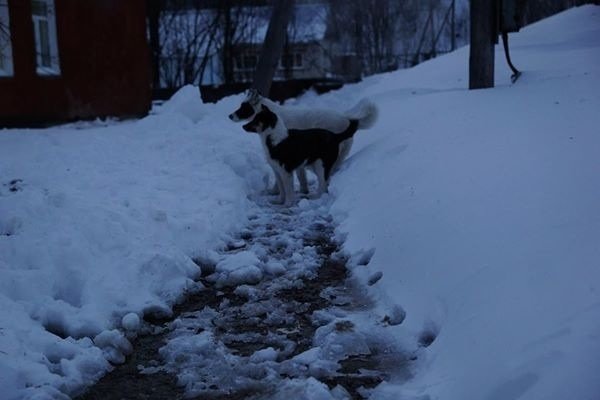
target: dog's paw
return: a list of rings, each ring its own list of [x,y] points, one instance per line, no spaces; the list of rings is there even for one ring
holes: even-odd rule
[[[282,205],[286,202],[280,197],[278,197],[275,199],[270,200],[270,203],[276,205]]]

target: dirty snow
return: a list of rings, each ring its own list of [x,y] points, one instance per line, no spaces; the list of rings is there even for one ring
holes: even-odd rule
[[[193,301],[172,323],[163,328],[169,333],[166,343],[150,363],[137,367],[149,374],[163,372],[174,374],[188,397],[272,399],[292,395],[298,399],[351,399],[362,393],[368,397],[369,390],[391,375],[390,362],[406,376],[410,373],[409,357],[415,359],[420,347],[404,350],[389,332],[388,316],[372,312],[372,305],[362,289],[347,277],[344,256],[336,254],[337,244],[331,242],[333,228],[331,218],[327,213],[331,201],[325,196],[301,207],[285,208],[268,204],[263,197],[256,200],[258,206],[243,234],[244,240],[232,240],[236,245],[222,251],[214,272],[208,267],[201,281],[206,289],[200,295],[212,297],[211,305]],[[283,274],[268,276],[250,286],[238,281],[222,280],[222,276],[231,276],[231,270],[246,273],[249,266],[261,272],[268,263],[280,263],[285,266]],[[238,285],[234,290],[226,287]]]

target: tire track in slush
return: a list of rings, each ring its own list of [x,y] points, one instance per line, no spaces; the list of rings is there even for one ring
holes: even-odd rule
[[[372,304],[364,289],[349,276],[346,258],[333,238],[334,225],[325,200],[301,200],[298,206],[287,208],[271,205],[266,198],[261,197],[247,227],[217,256],[195,260],[202,270],[200,282],[205,288],[187,296],[183,302],[175,306],[170,320],[146,317],[142,335],[133,341],[135,352],[81,396],[81,400],[202,398],[209,399],[309,399],[313,398],[358,399],[368,397],[369,390],[390,377],[408,377],[410,361],[406,353],[399,350],[386,330],[387,322],[372,311]],[[235,258],[256,260],[261,268],[247,269],[221,268]]]

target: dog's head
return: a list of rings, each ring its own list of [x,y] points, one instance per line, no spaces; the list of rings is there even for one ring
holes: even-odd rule
[[[277,115],[270,110],[266,105],[262,105],[260,110],[249,123],[243,125],[243,129],[248,132],[261,133],[268,129],[274,129],[277,123]]]
[[[254,89],[249,89],[245,99],[237,110],[230,114],[229,117],[231,120],[236,122],[249,119],[253,116],[260,111],[260,107],[261,97],[258,91]]]

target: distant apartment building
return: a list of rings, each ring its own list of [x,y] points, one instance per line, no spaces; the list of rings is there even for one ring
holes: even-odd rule
[[[274,80],[284,80],[307,79],[313,80],[324,79],[335,79],[343,82],[360,80],[361,74],[360,63],[354,54],[344,54],[335,50],[339,48],[326,38],[328,5],[316,3],[309,4],[299,4],[295,6],[293,17],[288,29],[287,42],[275,73]],[[268,19],[257,20],[258,30],[235,47],[236,56],[234,66],[235,80],[239,82],[247,82],[253,80],[253,73],[256,66],[268,24]]]
[[[240,89],[252,82],[271,15],[271,6],[239,2],[227,9],[219,8],[218,3],[188,2],[177,8],[167,8],[161,13],[160,28],[161,45],[160,70],[160,86],[174,88],[191,83],[199,85],[220,87],[225,84]],[[325,2],[307,1],[296,1],[287,32],[283,53],[275,71],[274,82],[295,81],[312,82],[333,81],[341,83],[360,80],[362,72],[361,64],[356,54],[340,52],[340,48],[327,37],[329,5]],[[229,20],[232,26],[226,26]],[[227,38],[228,31],[231,37]]]

